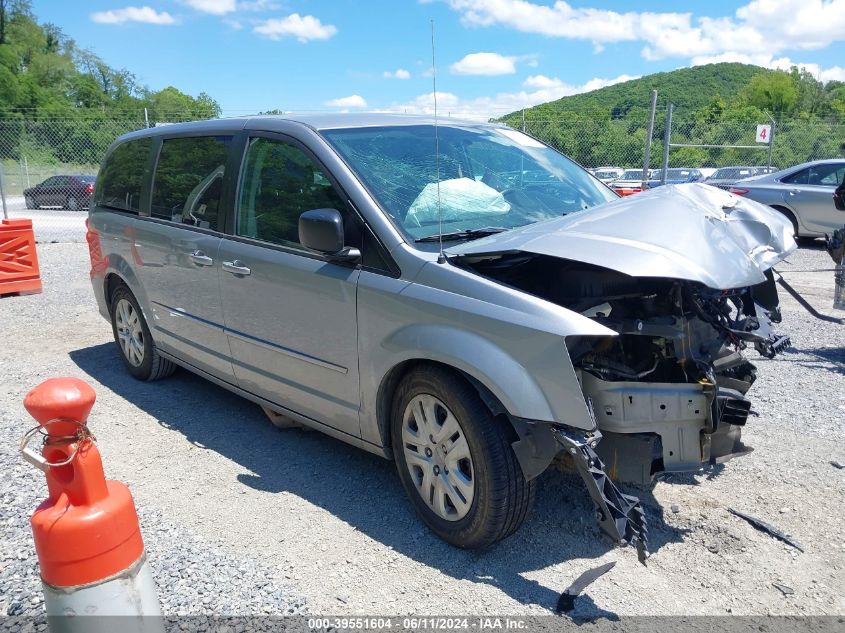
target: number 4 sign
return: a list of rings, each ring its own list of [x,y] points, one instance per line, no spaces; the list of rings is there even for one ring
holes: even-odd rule
[[[771,125],[766,124],[762,124],[756,126],[756,143],[770,143],[771,129]]]

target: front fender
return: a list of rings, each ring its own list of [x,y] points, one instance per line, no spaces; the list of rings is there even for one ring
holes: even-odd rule
[[[455,367],[483,384],[502,404],[511,415],[529,419],[553,421],[555,417],[552,407],[542,390],[523,365],[502,349],[486,339],[471,331],[451,326],[414,324],[398,330],[383,342],[383,348],[390,353],[396,364],[410,360],[429,360]]]

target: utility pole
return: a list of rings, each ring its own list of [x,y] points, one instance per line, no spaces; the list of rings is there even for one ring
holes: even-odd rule
[[[652,140],[654,125],[656,111],[657,97],[657,90],[651,90],[651,97],[650,114],[649,118],[645,148],[644,164],[642,178],[641,187],[644,191],[648,185],[648,171],[650,167]]]
[[[667,109],[666,124],[664,134],[663,163],[661,174],[661,185],[666,185],[671,137],[672,120],[674,105],[670,102]]]

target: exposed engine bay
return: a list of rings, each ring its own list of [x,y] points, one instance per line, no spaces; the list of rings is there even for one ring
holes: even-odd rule
[[[583,314],[620,334],[606,337],[568,337],[567,346],[585,395],[591,402],[603,439],[596,448],[613,479],[644,484],[659,472],[698,470],[702,465],[718,462],[749,451],[740,440],[741,429],[751,412],[751,401],[745,396],[756,379],[756,368],[742,353],[750,347],[769,359],[789,345],[789,338],[774,333],[773,324],[780,322],[777,292],[771,270],[767,271],[765,282],[746,288],[713,290],[697,282],[675,279],[634,277],[602,267],[543,255],[512,253],[463,260],[478,273]]]
[[[552,442],[539,440],[540,426],[522,431],[513,451],[535,471],[549,464],[530,459],[530,453],[546,447],[570,455],[596,506],[599,525],[614,541],[634,544],[643,563],[647,555],[647,527],[639,500],[618,490],[614,481],[646,483],[661,472],[692,471],[751,451],[741,443],[741,430],[753,412],[747,395],[756,378],[756,368],[744,355],[750,347],[769,359],[789,346],[789,339],[774,332],[774,324],[781,322],[773,267],[796,249],[791,223],[770,208],[701,183],[668,185],[592,208],[461,244],[446,250],[453,263],[488,278],[553,303],[602,325],[609,334],[571,334],[564,337],[574,371],[595,423],[594,431],[567,428],[565,419],[551,425]]]

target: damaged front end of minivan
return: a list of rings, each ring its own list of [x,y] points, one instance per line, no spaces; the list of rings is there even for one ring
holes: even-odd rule
[[[769,359],[788,347],[790,340],[773,329],[781,320],[772,267],[796,248],[790,223],[774,211],[704,184],[671,186],[459,246],[449,251],[458,265],[592,319],[615,333],[611,336],[568,336],[565,342],[582,391],[595,417],[597,431],[570,433],[563,426],[552,428],[558,448],[570,453],[597,506],[600,525],[612,538],[636,545],[642,562],[646,546],[646,528],[637,498],[620,493],[612,481],[648,483],[660,472],[694,471],[751,451],[741,442],[741,431],[752,411],[748,393],[756,378],[756,368],[745,356],[750,349]]]

